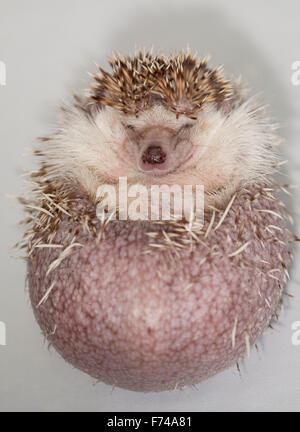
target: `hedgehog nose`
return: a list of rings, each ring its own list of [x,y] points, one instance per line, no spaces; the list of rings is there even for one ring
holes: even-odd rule
[[[163,151],[161,146],[154,145],[150,145],[144,152],[142,156],[142,159],[144,163],[155,164],[161,164],[165,162],[166,158],[166,153]]]

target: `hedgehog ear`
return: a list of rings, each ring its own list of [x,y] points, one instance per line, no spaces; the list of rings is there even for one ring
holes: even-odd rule
[[[224,100],[226,101],[222,101],[218,106],[218,109],[222,111],[223,114],[227,116],[228,115],[230,114],[234,107],[234,105],[231,100]]]
[[[243,101],[236,95],[228,99],[223,101],[218,104],[218,110],[220,110],[223,114],[227,116],[234,110],[240,106]]]
[[[225,115],[229,115],[232,111],[238,108],[247,98],[249,94],[250,90],[248,86],[246,86],[243,82],[243,84],[238,80],[234,81],[232,87],[232,92],[231,96],[227,99],[224,100],[218,104],[218,109],[220,109]]]
[[[87,104],[87,110],[89,115],[94,119],[97,115],[100,110],[103,109],[104,106],[103,105],[98,103],[94,101],[92,102]]]

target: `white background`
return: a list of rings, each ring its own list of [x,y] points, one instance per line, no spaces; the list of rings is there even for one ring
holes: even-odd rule
[[[16,204],[8,199],[7,194],[20,194],[22,170],[31,166],[31,159],[23,155],[35,142],[35,137],[47,134],[54,125],[58,104],[64,99],[68,99],[72,90],[79,91],[85,88],[90,80],[86,71],[96,71],[94,61],[105,66],[105,59],[113,50],[125,53],[132,52],[135,46],[153,46],[164,51],[183,48],[188,45],[202,54],[211,53],[213,65],[223,63],[229,73],[240,74],[252,85],[256,92],[263,92],[265,101],[270,104],[272,113],[282,126],[281,133],[286,140],[282,148],[284,158],[290,160],[287,170],[288,182],[300,185],[300,87],[291,84],[292,63],[300,59],[300,1],[263,1],[129,0],[123,1],[79,0],[0,0],[0,60],[7,64],[7,85],[0,88],[0,155],[1,221],[0,250],[1,254],[0,321],[5,321],[7,328],[7,346],[0,346],[0,411],[37,410],[41,411],[64,410],[128,411],[133,410],[191,410],[195,411],[264,410],[279,411],[300,410],[300,346],[292,346],[292,323],[300,320],[300,255],[296,253],[289,290],[295,297],[285,302],[285,312],[275,331],[270,330],[259,344],[260,354],[255,352],[241,365],[242,380],[234,368],[198,385],[198,390],[188,389],[170,392],[143,394],[116,389],[112,393],[110,387],[100,383],[94,386],[92,379],[68,365],[53,351],[48,351],[32,313],[28,296],[24,289],[25,263],[12,258],[9,249],[20,237],[22,231],[16,226],[21,216]],[[299,192],[295,192],[289,207],[297,223],[300,219]]]

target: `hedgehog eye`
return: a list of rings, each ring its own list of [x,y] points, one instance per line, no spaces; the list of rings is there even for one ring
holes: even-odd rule
[[[195,125],[191,123],[185,123],[187,124],[182,125],[179,130],[178,133],[183,132],[190,129]]]
[[[135,129],[133,125],[129,124],[125,125],[125,128],[130,130],[134,130]]]
[[[194,125],[191,123],[187,123],[183,125],[182,128],[186,130],[187,129],[189,129],[193,127]]]

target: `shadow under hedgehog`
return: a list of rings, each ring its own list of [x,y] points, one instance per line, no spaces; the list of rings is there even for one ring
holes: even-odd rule
[[[44,138],[35,153],[39,160],[39,169],[31,173],[32,193],[28,199],[21,199],[27,214],[27,229],[21,244],[27,251],[29,289],[34,314],[46,338],[68,362],[100,381],[135,391],[162,391],[195,384],[229,367],[250,352],[252,346],[277,314],[287,277],[293,236],[287,228],[288,212],[278,197],[279,186],[272,178],[280,162],[276,149],[280,140],[264,109],[248,93],[239,80],[225,78],[222,68],[213,68],[189,52],[164,55],[138,51],[134,56],[109,58],[112,71],[108,73],[100,68],[88,93],[62,109],[57,129],[50,137]],[[165,221],[111,220],[97,217],[98,187],[104,184],[117,185],[120,177],[126,177],[129,185],[141,184],[148,188],[154,185],[204,185],[204,222],[201,226],[187,219]]]

